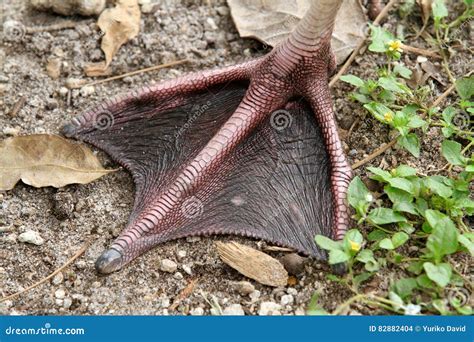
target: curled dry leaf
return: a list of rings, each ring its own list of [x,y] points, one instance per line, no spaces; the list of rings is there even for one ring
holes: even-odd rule
[[[27,184],[36,187],[54,186],[58,188],[70,184],[76,183],[83,184],[88,183],[114,170],[108,170],[104,169],[97,158],[89,148],[55,135],[40,134],[36,135],[12,137],[0,142],[0,190],[11,190],[20,179]]]
[[[138,0],[117,0],[115,7],[103,11],[98,20],[98,25],[103,35],[101,44],[101,48],[105,55],[105,61],[97,63],[91,63],[84,68],[87,76],[98,76],[106,74],[109,66],[114,56],[120,47],[138,34],[140,22],[140,9],[138,4]]]
[[[426,27],[427,24],[431,14],[433,0],[417,0],[417,2],[420,8],[422,15],[423,27]]]
[[[282,286],[286,286],[288,281],[288,274],[281,263],[267,254],[264,253],[247,246],[233,242],[228,243],[216,242],[216,246],[221,259],[225,263],[235,269],[242,274],[262,284],[275,287]]]
[[[229,6],[231,10],[231,14],[241,37],[248,37],[257,39],[267,45],[274,46],[287,37],[289,33],[293,30],[309,8],[311,0],[276,0],[272,1],[260,0],[227,0]],[[337,59],[338,63],[342,63],[350,54],[354,49],[364,38],[368,28],[367,24],[367,20],[359,1],[353,0],[342,1],[343,3],[337,15],[332,40],[332,46]]]

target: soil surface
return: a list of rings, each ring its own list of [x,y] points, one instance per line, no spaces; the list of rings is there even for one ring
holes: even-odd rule
[[[0,193],[0,297],[20,291],[58,269],[89,240],[90,245],[82,256],[53,279],[14,299],[0,303],[0,314],[130,314],[163,315],[187,314],[202,315],[223,313],[230,314],[278,314],[303,315],[314,291],[319,292],[322,306],[330,311],[352,295],[345,288],[326,279],[329,269],[325,263],[305,258],[303,273],[290,278],[291,285],[280,288],[266,287],[246,278],[219,260],[214,241],[234,240],[264,250],[267,244],[261,241],[231,237],[190,238],[160,245],[117,272],[105,277],[97,274],[94,268],[95,260],[125,226],[133,204],[134,190],[131,176],[121,169],[87,185],[71,185],[61,189],[49,188],[35,189],[20,182],[12,191]],[[262,55],[267,52],[259,42],[239,38],[225,1],[161,1],[142,13],[140,34],[119,50],[112,64],[112,76],[139,69],[186,58],[190,59],[191,63],[104,83],[85,90],[70,90],[64,85],[72,79],[88,79],[82,70],[86,64],[104,58],[100,46],[100,35],[94,19],[80,17],[66,18],[49,13],[41,13],[29,9],[25,1],[5,0],[2,6],[3,20],[15,20],[30,28],[44,27],[71,19],[77,23],[73,28],[24,34],[19,39],[5,42],[0,48],[0,140],[9,136],[42,133],[57,134],[63,124],[92,105],[132,89],[201,69],[229,65]],[[347,95],[353,88],[339,81],[333,89],[336,112],[349,161],[354,164],[391,139],[388,128],[368,116],[360,105],[350,101]],[[391,149],[369,164],[390,168],[402,163],[417,167],[420,172],[428,173],[445,165],[439,154],[441,136],[437,129],[431,129],[423,137],[421,158],[416,159],[403,150]],[[363,51],[348,72],[365,77],[375,76],[377,66],[384,64],[384,57]],[[392,31],[403,30],[406,35],[413,35],[421,26],[420,17],[415,15],[403,23],[394,12],[384,25]],[[437,60],[431,60],[436,74],[425,82],[433,89],[429,95],[433,100],[450,85]],[[467,73],[469,55],[460,53],[453,57],[451,68],[456,77]],[[45,240],[38,246],[20,242],[17,236],[28,230],[34,230]],[[45,67],[52,58],[60,61],[61,72],[57,80],[49,77]],[[388,288],[390,278],[381,272],[368,285],[383,291]],[[170,259],[178,265],[175,271],[163,272],[160,266],[163,259]],[[377,312],[366,307],[354,305],[348,314],[372,314]],[[23,95],[27,102],[13,118],[10,114],[13,107]],[[403,54],[404,62],[411,68],[415,68],[417,55]],[[118,167],[104,153],[97,152],[106,168]],[[413,46],[428,47],[423,38],[406,41]],[[180,294],[193,282],[195,288],[185,296]],[[285,255],[281,252],[268,252],[278,258]],[[367,178],[362,168],[355,173]],[[348,130],[358,119],[349,136]]]

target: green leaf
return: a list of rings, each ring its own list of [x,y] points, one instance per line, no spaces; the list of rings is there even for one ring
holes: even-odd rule
[[[320,296],[318,292],[315,292],[312,296],[309,303],[306,311],[307,315],[328,315],[328,313],[320,306],[319,301],[319,296]]]
[[[372,176],[369,178],[382,182],[386,182],[388,183],[392,177],[392,176],[390,173],[390,172],[383,170],[379,168],[373,167],[367,167],[368,170],[376,176]]]
[[[418,285],[416,279],[412,278],[404,278],[397,280],[393,285],[392,290],[396,293],[403,299],[411,295],[414,289],[418,287]]]
[[[449,263],[444,263],[436,265],[430,262],[425,262],[423,266],[428,277],[431,280],[441,287],[445,287],[449,282],[451,278],[452,273],[452,269]]]
[[[457,142],[450,140],[444,140],[442,143],[442,153],[446,160],[450,163],[454,165],[463,165],[467,162],[467,158],[463,157],[461,152],[462,148],[462,145]]]
[[[381,240],[379,244],[379,247],[383,249],[392,250],[395,248],[390,238],[385,238]]]
[[[432,11],[435,21],[439,22],[440,20],[441,19],[448,16],[448,11],[444,2],[444,0],[434,0],[432,4]]]
[[[403,65],[399,63],[398,62],[395,66],[393,71],[397,74],[404,78],[409,79],[410,79],[411,75],[412,75],[412,71]]]
[[[364,109],[365,107],[376,119],[385,124],[392,124],[393,119],[394,115],[392,111],[386,106],[380,103],[375,102],[371,102],[369,103],[364,105]]]
[[[342,250],[342,245],[340,242],[334,241],[325,236],[321,235],[316,235],[315,240],[318,245],[322,248],[326,250]]]
[[[364,272],[354,277],[353,281],[355,286],[358,287],[359,287],[359,285],[369,279],[373,274],[368,272]]]
[[[355,255],[361,248],[364,241],[362,234],[356,229],[351,229],[346,233],[344,238],[343,241],[344,250],[348,253],[352,255]]]
[[[407,220],[406,219],[402,214],[398,213],[391,209],[387,208],[375,208],[370,211],[370,212],[367,218],[370,223],[380,225],[398,222],[406,222]]]
[[[425,121],[418,116],[419,115],[413,115],[415,116],[410,117],[409,121],[407,125],[408,127],[413,128],[418,128],[422,127],[426,125],[426,121]]]
[[[334,250],[330,250],[329,255],[329,264],[333,265],[334,264],[343,263],[349,260],[350,259],[350,255],[345,252],[345,251],[333,249]]]
[[[440,262],[445,255],[451,254],[456,252],[458,248],[458,237],[459,233],[451,219],[447,216],[436,210],[426,210],[426,218],[429,224],[432,228],[432,232],[428,238],[426,245],[429,251],[431,251],[436,262]]]
[[[372,241],[377,241],[382,239],[386,237],[387,235],[387,233],[381,230],[377,229],[369,233],[367,237],[368,240],[374,242]]]
[[[414,168],[406,165],[401,164],[403,165],[398,166],[394,171],[394,175],[398,177],[404,177],[415,176],[417,172],[418,171]]]
[[[419,286],[429,289],[434,289],[435,287],[435,285],[431,279],[424,273],[417,277],[417,282]]]
[[[394,210],[400,212],[404,212],[409,213],[413,215],[419,216],[417,209],[413,203],[407,202],[400,202],[394,204],[393,207]]]
[[[474,256],[474,242],[469,239],[464,233],[462,236],[461,234],[458,238],[459,243],[463,245],[469,252],[472,255],[470,256]]]
[[[404,232],[398,232],[394,234],[391,239],[393,244],[394,248],[397,248],[402,245],[409,239],[409,235]]]
[[[400,203],[408,203],[412,202],[413,198],[413,196],[407,192],[393,187],[387,184],[384,188],[384,192],[388,195],[389,199],[395,204]]]
[[[361,87],[364,86],[365,82],[363,80],[356,76],[352,75],[344,75],[340,77],[340,81],[341,80],[347,83],[348,83],[357,87]]]
[[[393,35],[389,32],[378,26],[376,26],[370,25],[371,31],[371,43],[368,47],[369,51],[376,52],[385,52],[387,49],[386,44],[390,41],[395,39]]]
[[[360,178],[360,177],[356,176],[351,182],[348,189],[348,201],[351,206],[357,210],[358,216],[365,217],[367,211],[370,204],[373,200],[373,196],[372,195]]]
[[[446,123],[451,124],[452,120],[456,113],[457,115],[457,110],[453,107],[452,106],[448,106],[443,110],[442,115],[443,119]]]
[[[405,86],[392,77],[380,77],[378,81],[379,85],[386,90],[395,92],[396,93],[405,93],[409,92],[409,91],[406,86]]]
[[[396,177],[389,180],[389,184],[393,187],[398,189],[403,190],[413,195],[414,193],[414,191],[412,183],[408,180],[404,178]]]
[[[453,193],[451,188],[447,186],[442,182],[441,182],[439,177],[437,176],[433,176],[425,178],[426,185],[429,189],[438,195],[445,199],[449,198],[452,194]]]
[[[469,100],[473,97],[474,93],[474,75],[472,76],[458,79],[456,82],[456,88],[458,93],[461,98],[465,100]]]
[[[399,145],[403,147],[407,150],[414,156],[418,158],[420,154],[420,143],[418,138],[416,134],[412,133],[411,133],[404,136],[400,136],[397,141]]]

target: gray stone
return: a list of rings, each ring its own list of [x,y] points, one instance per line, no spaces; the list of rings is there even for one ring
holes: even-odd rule
[[[177,264],[173,261],[169,259],[164,259],[160,261],[160,266],[159,266],[161,271],[171,273],[175,272],[177,269]]]
[[[22,233],[18,236],[18,240],[21,242],[28,243],[36,245],[41,245],[44,243],[44,239],[38,234],[40,233],[31,230],[25,231],[27,232]]]
[[[223,315],[228,316],[240,316],[245,315],[245,313],[241,305],[239,304],[231,304],[223,310]]]
[[[259,309],[258,314],[261,316],[271,315],[273,316],[277,315],[281,315],[281,305],[277,303],[273,302],[262,302]]]

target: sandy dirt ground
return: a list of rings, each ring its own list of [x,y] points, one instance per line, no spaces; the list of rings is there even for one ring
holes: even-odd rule
[[[120,271],[105,277],[97,274],[94,268],[95,260],[125,226],[132,207],[134,194],[132,179],[126,171],[120,170],[87,185],[71,185],[61,189],[49,188],[36,189],[20,183],[11,191],[0,193],[0,296],[5,296],[21,290],[48,275],[67,261],[87,241],[91,242],[85,253],[70,266],[50,281],[14,299],[0,303],[0,314],[143,314],[147,315],[216,314],[220,310],[228,314],[303,314],[313,293],[318,290],[324,309],[332,310],[351,295],[342,286],[327,280],[328,266],[323,262],[305,259],[303,273],[291,278],[291,286],[272,288],[250,281],[226,265],[219,258],[213,242],[235,240],[260,249],[266,246],[265,242],[231,237],[189,238],[161,245],[133,262]],[[12,135],[43,133],[57,134],[61,126],[78,113],[99,102],[138,87],[178,76],[190,71],[233,64],[265,54],[265,50],[259,42],[239,38],[225,1],[198,1],[176,0],[164,5],[156,5],[151,12],[142,14],[140,35],[120,49],[112,64],[112,75],[186,58],[193,62],[175,67],[130,77],[98,85],[87,91],[66,89],[66,80],[86,78],[82,67],[92,61],[103,59],[95,19],[73,18],[77,23],[73,28],[25,35],[19,40],[6,42],[0,49],[0,140]],[[356,118],[360,119],[350,136],[344,136],[344,146],[351,162],[356,162],[390,139],[388,129],[366,115],[361,106],[348,101],[347,94],[351,88],[339,81],[333,91],[338,122],[345,134]],[[432,129],[423,137],[421,158],[417,159],[396,148],[373,160],[372,165],[394,167],[402,162],[425,171],[438,169],[444,164],[438,153],[441,139],[438,129]],[[16,20],[29,27],[40,27],[64,21],[60,16],[32,11],[24,1],[4,0],[1,6],[3,20]],[[374,75],[376,66],[384,63],[382,57],[366,52],[357,57],[350,70],[354,74],[365,77]],[[40,247],[18,241],[18,235],[28,230],[37,231],[44,240]],[[469,56],[458,54],[453,58],[452,69],[457,76],[467,72]],[[51,58],[60,59],[61,76],[53,81],[44,69]],[[433,99],[444,90],[449,81],[438,75],[443,84],[430,78]],[[383,291],[388,288],[390,278],[381,273],[370,283]],[[15,103],[25,94],[27,102],[14,118],[9,114]],[[159,269],[163,258],[176,262],[176,269],[165,273]],[[377,312],[366,307],[355,305],[347,314],[368,314]],[[177,305],[172,304],[192,281],[194,290]],[[106,155],[96,150],[104,165],[109,168],[118,167]],[[385,28],[395,31],[400,24],[396,17],[385,22]],[[417,55],[406,54],[403,58],[407,66],[414,67]],[[423,42],[418,40],[409,43],[423,47]],[[279,259],[284,253],[272,252]],[[364,179],[366,173],[357,171]]]

